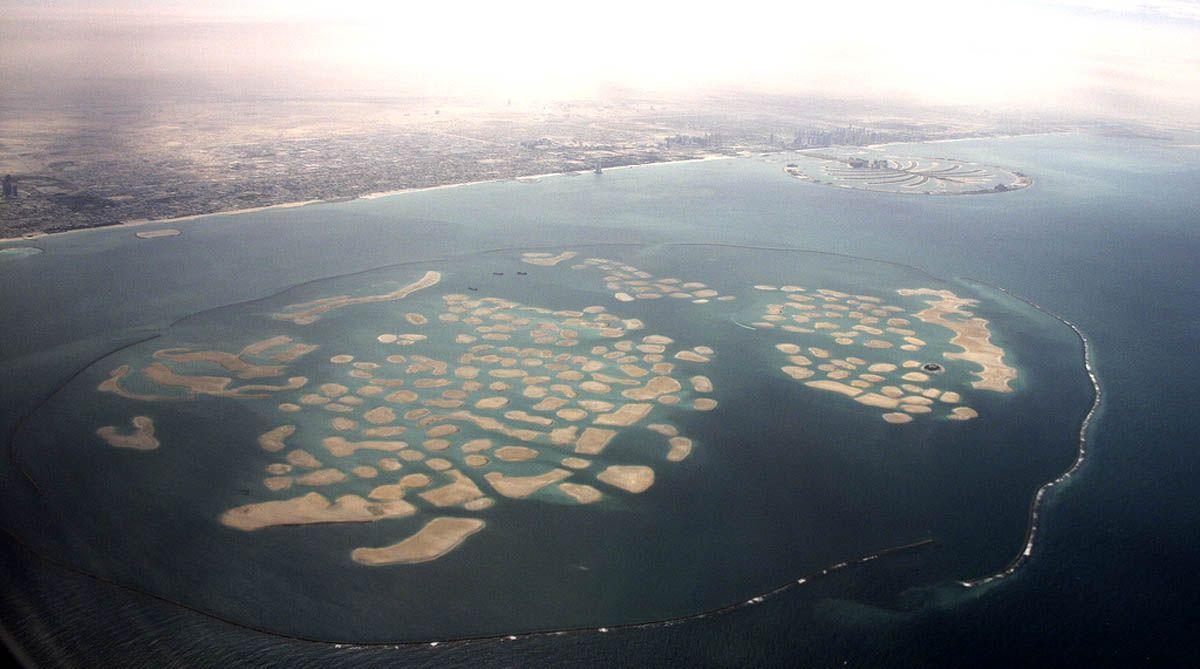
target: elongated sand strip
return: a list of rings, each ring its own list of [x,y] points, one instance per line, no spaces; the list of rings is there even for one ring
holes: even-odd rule
[[[355,297],[341,296],[285,307],[285,311],[273,315],[277,320],[287,320],[299,325],[307,325],[319,320],[322,314],[332,310],[352,305],[400,300],[419,290],[438,284],[443,276],[438,271],[427,271],[420,279],[395,291],[385,294]]]
[[[522,254],[521,261],[528,264],[540,266],[553,266],[577,256],[577,252],[566,251],[556,255],[545,253],[530,252]]]
[[[851,397],[856,397],[862,393],[861,389],[835,381],[829,380],[817,380],[815,381],[807,381],[804,385],[819,389],[839,393]]]
[[[589,504],[599,500],[603,497],[602,493],[594,487],[584,484],[580,484],[565,482],[558,485],[559,490],[571,497],[577,502],[581,504]]]
[[[524,498],[547,486],[560,481],[571,476],[571,472],[563,469],[554,469],[539,475],[527,476],[507,476],[499,472],[489,472],[484,475],[485,480],[500,494],[506,497],[519,499]]]
[[[484,528],[486,524],[483,520],[472,518],[439,517],[431,520],[413,535],[395,544],[377,548],[355,548],[350,555],[356,563],[371,566],[380,566],[398,564],[414,564],[431,561],[441,557],[452,551],[460,545],[470,536]]]
[[[598,425],[629,426],[634,424],[646,417],[653,408],[654,405],[647,403],[631,403],[623,405],[613,412],[599,415],[593,422]]]
[[[1010,382],[1017,377],[1017,371],[1004,363],[1004,351],[990,341],[990,332],[987,321],[964,308],[978,304],[977,300],[960,297],[948,290],[923,289],[903,289],[896,291],[903,296],[931,296],[939,299],[925,301],[930,306],[914,315],[921,321],[946,327],[955,333],[949,343],[962,349],[961,353],[948,352],[944,354],[946,358],[973,362],[983,369],[974,373],[979,379],[972,382],[972,387],[999,392],[1012,392]]]
[[[349,456],[358,450],[363,449],[393,452],[399,451],[409,447],[405,441],[383,440],[370,440],[353,442],[341,437],[328,437],[322,440],[322,445],[333,455],[339,457]]]
[[[161,229],[135,232],[135,236],[141,239],[151,239],[169,237],[180,235],[181,233],[178,229],[167,228]]]
[[[354,522],[371,522],[384,519],[405,517],[416,512],[416,508],[403,500],[384,502],[371,502],[356,495],[347,495],[339,497],[332,503],[323,495],[313,492],[302,496],[286,500],[262,502],[236,507],[225,512],[220,517],[220,522],[227,526],[246,531],[251,531],[273,526]]]

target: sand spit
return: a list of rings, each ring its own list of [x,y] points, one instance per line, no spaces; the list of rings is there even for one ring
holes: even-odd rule
[[[350,555],[355,562],[369,566],[380,566],[398,564],[413,564],[426,562],[442,557],[459,546],[469,537],[484,528],[486,524],[483,520],[469,518],[439,517],[431,520],[413,535],[395,544],[377,548],[355,548]]]
[[[168,228],[163,229],[149,230],[136,232],[135,236],[141,239],[150,239],[176,236],[182,233],[178,229]]]
[[[246,531],[250,531],[275,526],[325,523],[368,522],[391,518],[401,518],[416,513],[416,508],[402,500],[386,502],[371,502],[356,495],[347,495],[339,497],[332,503],[323,495],[313,492],[300,497],[284,500],[263,502],[236,507],[225,512],[220,517],[220,522],[227,526]]]
[[[542,266],[554,266],[566,260],[572,259],[577,256],[577,252],[566,251],[556,255],[548,253],[535,252],[523,253],[521,257],[521,261],[527,264]]]
[[[990,341],[990,333],[987,320],[976,316],[965,308],[978,304],[977,300],[962,298],[947,290],[922,289],[898,289],[899,294],[907,296],[932,296],[939,299],[925,301],[930,306],[914,315],[924,322],[944,326],[955,333],[950,343],[962,349],[962,353],[944,353],[946,358],[973,362],[981,367],[982,371],[976,373],[979,379],[971,384],[975,388],[1000,392],[1012,392],[1010,381],[1016,378],[1018,372],[1004,363],[1004,351]]]
[[[131,421],[133,428],[133,432],[128,434],[121,434],[115,426],[105,426],[96,430],[96,434],[111,446],[119,448],[125,448],[137,450],[154,450],[160,446],[160,442],[155,436],[155,427],[152,419],[145,416],[134,416]]]
[[[321,315],[329,311],[352,305],[393,301],[402,299],[416,291],[430,287],[440,282],[442,277],[441,273],[436,271],[427,271],[421,278],[395,291],[389,293],[356,297],[340,296],[324,298],[307,303],[289,305],[284,312],[274,314],[274,319],[287,320],[299,325],[310,324],[320,319]]]

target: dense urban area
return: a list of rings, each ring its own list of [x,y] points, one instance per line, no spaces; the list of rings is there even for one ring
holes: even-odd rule
[[[453,100],[399,99],[333,102],[322,100],[175,101],[134,106],[116,104],[44,107],[35,101],[6,100],[0,112],[0,174],[7,175],[0,210],[0,239],[146,220],[152,220],[297,202],[351,198],[378,192],[648,163],[818,147],[1040,132],[1064,128],[1041,119],[922,112],[919,116],[888,108],[772,97],[728,96],[673,102],[636,99],[531,104],[508,101],[486,104]]]

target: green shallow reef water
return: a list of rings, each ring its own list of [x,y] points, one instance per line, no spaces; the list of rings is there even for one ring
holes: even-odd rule
[[[27,491],[7,526],[31,549],[59,563],[238,624],[285,635],[342,642],[439,640],[676,619],[742,602],[814,572],[905,546],[929,547],[922,582],[959,582],[999,572],[1022,551],[1034,491],[1073,461],[1080,420],[1092,401],[1076,334],[1059,320],[1000,291],[961,281],[947,282],[911,267],[833,254],[704,244],[660,244],[506,250],[407,263],[298,285],[271,296],[198,313],[92,361],[23,420],[11,445]]]

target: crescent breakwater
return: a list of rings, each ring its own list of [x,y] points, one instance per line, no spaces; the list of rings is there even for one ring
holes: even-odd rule
[[[456,645],[485,641],[509,641],[526,638],[618,632],[624,630],[650,629],[687,623],[729,613],[762,603],[766,600],[835,573],[881,559],[937,546],[939,542],[931,538],[888,548],[835,563],[823,568],[797,577],[761,594],[742,600],[689,615],[657,620],[599,626],[577,627],[411,641],[360,642],[349,640],[333,640],[285,633],[236,621],[207,610],[168,598],[138,587],[116,581],[71,565],[40,553],[17,535],[6,528],[0,527],[0,532],[13,543],[39,560],[62,571],[137,595],[155,600],[230,626],[281,639],[348,648],[398,648],[420,646]]]
[[[1093,399],[1080,424],[1076,457],[1068,469],[1058,476],[1046,482],[1038,488],[1030,504],[1027,531],[1022,549],[1004,569],[993,574],[975,579],[960,581],[961,585],[968,588],[983,586],[1011,576],[1032,556],[1039,529],[1042,507],[1049,492],[1058,486],[1066,483],[1080,470],[1088,455],[1088,433],[1101,403],[1103,395],[1102,388],[1094,366],[1090,340],[1076,324],[1034,301],[1017,295],[1008,290],[974,278],[965,278],[965,280],[999,291],[1034,308],[1066,325],[1080,339],[1083,365],[1093,389]]]

